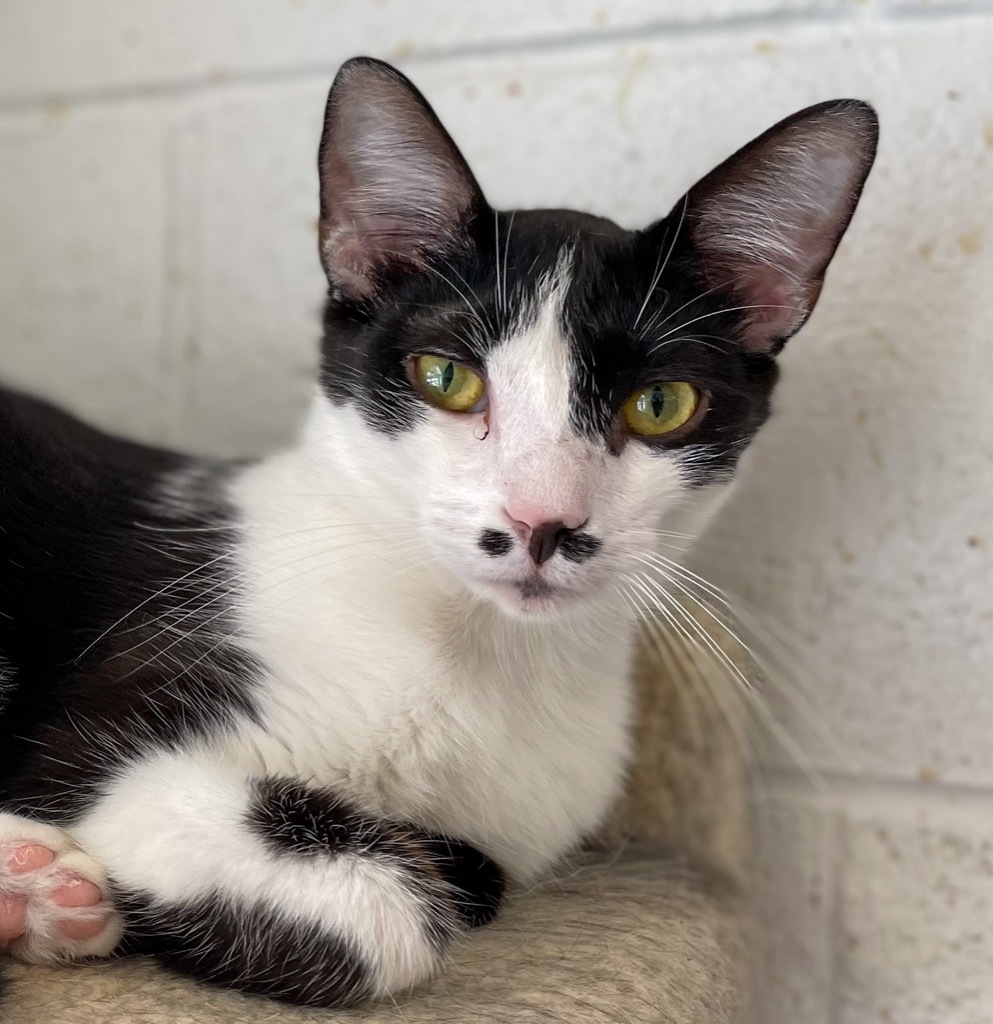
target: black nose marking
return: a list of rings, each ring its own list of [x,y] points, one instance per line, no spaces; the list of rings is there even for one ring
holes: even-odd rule
[[[532,530],[528,544],[528,551],[535,564],[539,566],[551,558],[565,537],[572,532],[559,520],[540,524]]]
[[[591,534],[571,531],[561,539],[560,546],[563,557],[575,563],[580,563],[594,556],[602,546],[602,542]]]
[[[513,549],[513,541],[510,535],[504,532],[487,529],[482,532],[478,541],[479,547],[491,557],[499,557],[507,554]]]

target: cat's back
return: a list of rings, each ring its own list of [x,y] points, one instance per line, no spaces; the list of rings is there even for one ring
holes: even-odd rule
[[[129,542],[137,512],[164,476],[181,465],[180,457],[107,435],[46,402],[0,387],[0,565],[0,613],[21,618],[47,614],[66,603],[70,586],[77,603],[84,602],[86,584],[103,575],[98,567],[118,555]]]
[[[112,481],[125,489],[130,489],[179,464],[181,458],[168,452],[121,439],[96,429],[45,401],[0,386],[0,509],[15,510],[23,493],[54,497],[61,492],[79,493],[81,487],[87,494]]]
[[[89,659],[81,657],[99,636],[162,585],[160,581],[185,572],[181,561],[148,531],[168,520],[167,483],[178,474],[210,470],[176,455],[110,436],[37,399],[0,387],[0,661],[4,667],[7,699],[0,703],[0,779],[7,775],[13,762],[12,737],[26,735],[47,715],[47,708],[69,674],[99,662],[108,652],[94,649]],[[188,516],[175,520],[182,528]]]

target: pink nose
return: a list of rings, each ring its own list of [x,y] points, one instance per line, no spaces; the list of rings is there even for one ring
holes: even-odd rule
[[[533,506],[509,504],[504,511],[518,537],[527,547],[532,559],[538,567],[552,557],[562,540],[572,532],[584,525],[588,517],[578,515],[558,514]]]

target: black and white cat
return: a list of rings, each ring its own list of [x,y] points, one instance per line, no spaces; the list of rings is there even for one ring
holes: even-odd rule
[[[668,216],[642,231],[627,231],[604,219],[570,211],[494,212],[428,104],[402,75],[379,61],[359,58],[344,65],[331,90],[320,154],[320,253],[329,280],[319,381],[307,422],[293,448],[257,462],[232,464],[190,459],[112,439],[31,398],[0,392],[0,943],[24,961],[55,961],[143,950],[198,978],[301,1003],[339,1005],[406,990],[437,970],[453,937],[495,914],[506,883],[532,880],[593,832],[620,791],[629,753],[629,667],[637,618],[656,598],[640,580],[667,534],[696,534],[725,496],[739,457],[767,416],[779,348],[806,321],[874,158],[878,127],[871,108],[849,99],[811,107],[774,127],[697,184]]]

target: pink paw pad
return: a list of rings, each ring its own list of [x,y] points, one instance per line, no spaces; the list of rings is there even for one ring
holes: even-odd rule
[[[0,893],[0,947],[12,941],[23,933],[26,923],[26,898],[17,896],[7,895]]]
[[[87,957],[108,955],[118,944],[123,930],[120,916],[115,912],[106,892],[106,879],[99,865],[80,851],[62,830],[14,815],[0,813],[0,951],[29,962],[58,962]]]
[[[53,851],[44,846],[36,844],[26,844],[19,846],[15,846],[7,856],[6,865],[11,872],[16,875],[25,874],[48,866],[56,859]]]

